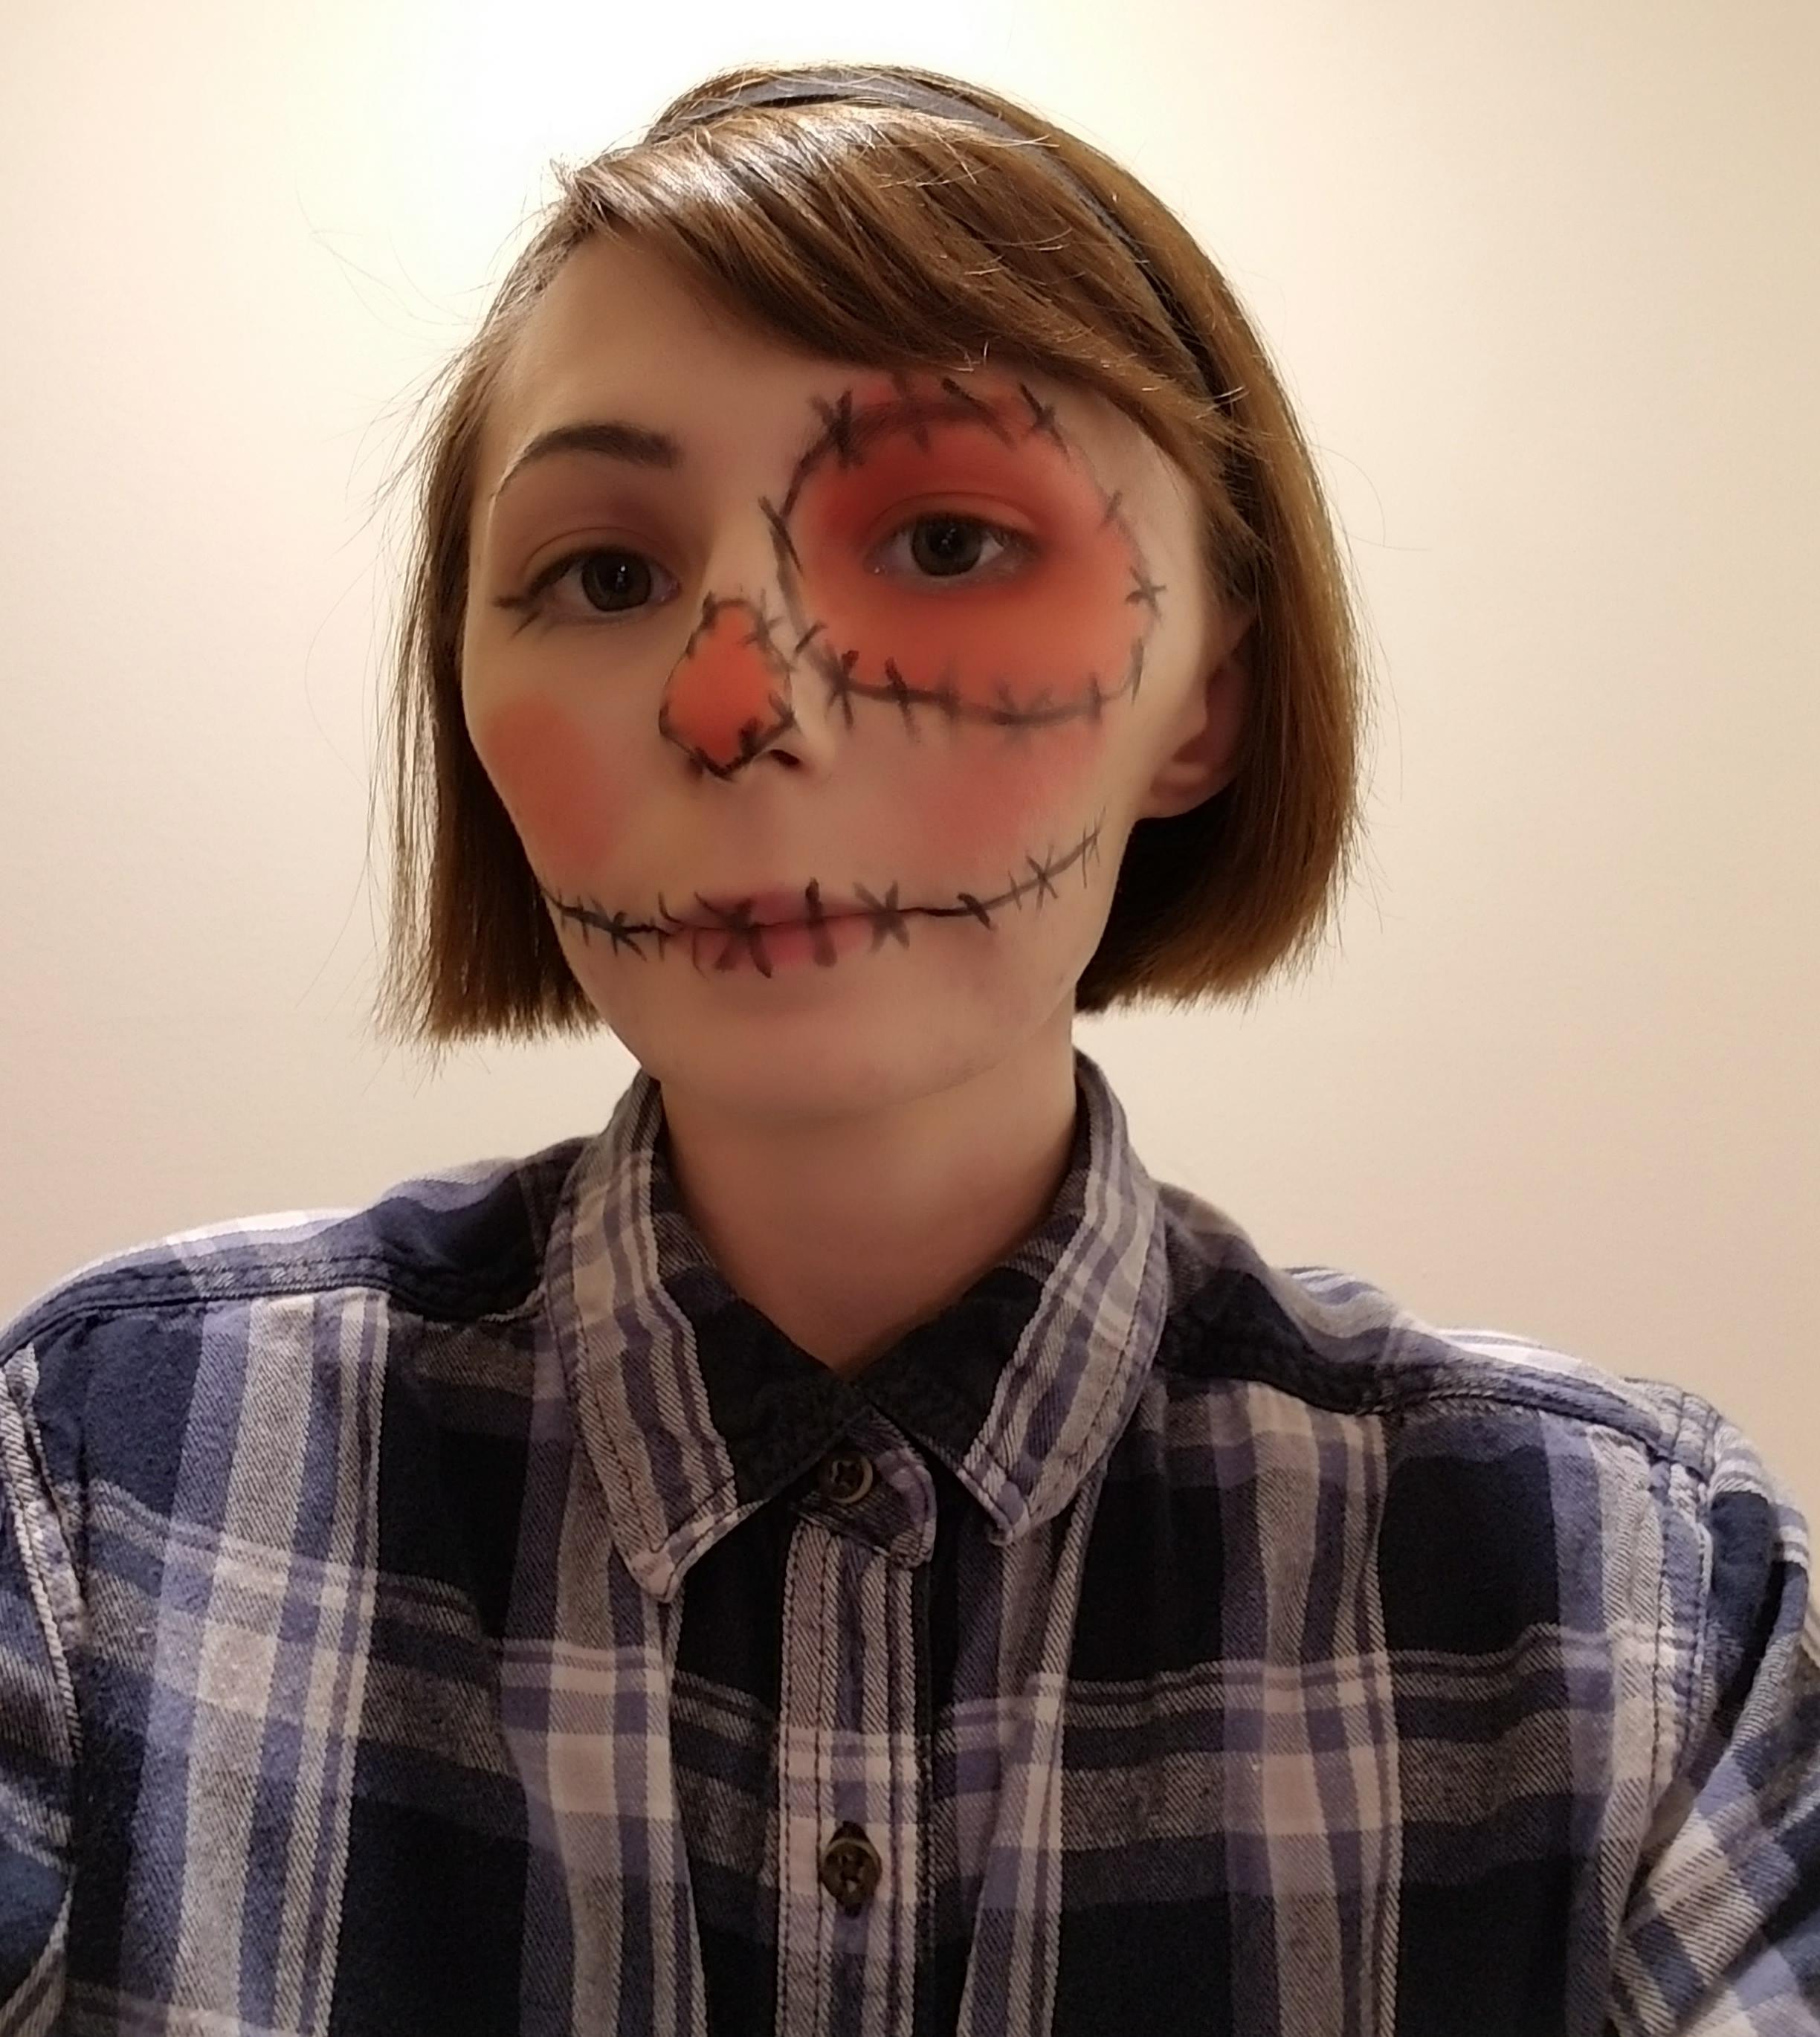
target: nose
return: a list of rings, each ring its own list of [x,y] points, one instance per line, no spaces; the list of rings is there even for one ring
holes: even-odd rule
[[[722,779],[731,778],[774,749],[794,762],[804,736],[796,715],[795,635],[789,619],[760,596],[709,595],[705,596],[701,614],[667,682],[659,712],[659,731],[704,769]]]

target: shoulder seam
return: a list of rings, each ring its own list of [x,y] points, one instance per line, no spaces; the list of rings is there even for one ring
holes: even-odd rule
[[[1198,1374],[1163,1361],[1156,1371],[1198,1392],[1239,1382],[1266,1386],[1332,1413],[1377,1419],[1405,1419],[1432,1411],[1480,1404],[1501,1411],[1569,1422],[1610,1434],[1636,1447],[1654,1461],[1680,1465],[1704,1480],[1711,1478],[1709,1438],[1705,1453],[1690,1458],[1684,1440],[1689,1428],[1690,1390],[1661,1381],[1676,1397],[1675,1412],[1658,1421],[1607,1391],[1606,1407],[1587,1408],[1549,1373],[1535,1372],[1506,1388],[1481,1381],[1452,1385],[1413,1379],[1403,1383],[1375,1381],[1349,1394],[1332,1381],[1296,1382],[1267,1365],[1234,1366],[1217,1374]]]
[[[1565,1420],[1617,1437],[1638,1446],[1657,1462],[1678,1465],[1700,1476],[1710,1476],[1710,1465],[1705,1458],[1691,1462],[1682,1445],[1688,1427],[1689,1392],[1666,1381],[1678,1398],[1672,1426],[1655,1424],[1644,1412],[1631,1408],[1618,1396],[1607,1396],[1618,1404],[1610,1409],[1593,1409],[1575,1403],[1570,1396],[1551,1390],[1557,1384],[1550,1374],[1538,1373],[1526,1377],[1523,1388],[1544,1389],[1502,1391],[1491,1386],[1440,1387],[1406,1399],[1392,1396],[1371,1404],[1369,1412],[1406,1414],[1449,1404],[1482,1402],[1511,1410]]]
[[[436,1295],[426,1284],[411,1279],[411,1265],[384,1253],[358,1251],[301,1257],[248,1243],[241,1219],[149,1239],[81,1268],[25,1302],[9,1318],[0,1315],[0,1332],[14,1332],[15,1341],[0,1348],[0,1365],[26,1345],[71,1328],[135,1311],[367,1288],[432,1321],[508,1320],[535,1306],[547,1279],[543,1263],[553,1219],[588,1139],[576,1136],[520,1160],[501,1161],[486,1183],[490,1194],[509,1173],[539,1240],[537,1271],[507,1308],[490,1307],[479,1317],[458,1295]],[[301,1212],[308,1216],[356,1219],[418,1181],[438,1182],[445,1177],[429,1173],[398,1182],[371,1203]],[[236,1245],[253,1257],[251,1263],[236,1264],[228,1254]],[[186,1259],[175,1253],[179,1244],[195,1256]],[[211,1250],[217,1230],[222,1253]]]
[[[432,1321],[505,1320],[535,1308],[546,1283],[543,1269],[509,1306],[474,1317],[452,1297],[446,1311],[426,1306],[429,1298],[398,1276],[399,1264],[384,1257],[349,1257],[334,1262],[269,1260],[212,1279],[206,1267],[123,1269],[119,1277],[132,1283],[112,1292],[93,1293],[79,1283],[62,1295],[54,1293],[16,1320],[30,1332],[25,1341],[0,1353],[0,1365],[27,1345],[76,1326],[138,1313],[311,1294],[325,1297],[361,1291],[374,1293]]]
[[[1677,1513],[1677,1471],[1682,1474],[1689,1499],[1687,1524],[1701,1553],[1702,1575],[1699,1616],[1693,1621],[1686,1676],[1667,1679],[1670,1711],[1667,1752],[1663,1752],[1659,1728],[1655,1756],[1657,1789],[1667,1789],[1680,1771],[1701,1713],[1702,1694],[1711,1660],[1711,1624],[1712,1621],[1710,1505],[1715,1471],[1713,1446],[1720,1417],[1712,1406],[1689,1391],[1682,1393],[1674,1442],[1679,1446],[1686,1438],[1693,1461],[1678,1449],[1666,1472],[1666,1495],[1670,1511]],[[1659,1691],[1663,1687],[1662,1657],[1675,1619],[1671,1580],[1671,1562],[1666,1550],[1659,1579],[1659,1621],[1654,1678]]]
[[[28,1585],[50,1656],[72,1762],[80,1763],[81,1740],[80,1714],[69,1658],[64,1622],[81,1619],[80,1587],[66,1545],[60,1562],[52,1555],[51,1543],[62,1538],[49,1494],[42,1487],[27,1434],[25,1413],[17,1400],[10,1363],[0,1365],[0,1483],[4,1484],[9,1506],[17,1524],[17,1540]],[[74,1602],[59,1607],[59,1583]]]

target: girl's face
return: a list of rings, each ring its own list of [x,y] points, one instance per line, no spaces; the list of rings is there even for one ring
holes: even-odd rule
[[[482,433],[471,526],[461,675],[465,720],[479,759],[516,826],[574,976],[604,1018],[650,1074],[764,1115],[823,1116],[947,1087],[1072,1018],[1073,986],[1100,938],[1126,837],[1137,818],[1192,807],[1228,781],[1240,729],[1244,674],[1232,652],[1250,617],[1216,612],[1203,588],[1194,500],[1179,471],[1133,424],[1096,397],[1009,365],[901,376],[789,352],[698,294],[657,255],[598,238],[566,262],[516,345]]]

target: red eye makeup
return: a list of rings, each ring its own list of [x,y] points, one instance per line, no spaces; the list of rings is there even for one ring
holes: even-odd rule
[[[1023,387],[1016,396],[974,395],[952,377],[916,386],[901,378],[861,404],[822,405],[824,431],[799,464],[782,507],[769,506],[782,586],[800,632],[814,631],[815,659],[846,690],[993,723],[1086,714],[1137,684],[1156,595],[1128,525],[1066,440],[1051,410]],[[959,572],[918,572],[894,535],[918,519],[999,528],[986,569],[974,571],[965,546]],[[895,562],[881,571],[878,552],[888,543]]]

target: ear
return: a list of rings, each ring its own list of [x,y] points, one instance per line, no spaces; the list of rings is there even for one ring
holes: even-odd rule
[[[1190,811],[1222,790],[1232,780],[1250,701],[1251,685],[1249,633],[1258,611],[1252,608],[1221,610],[1201,682],[1190,689],[1172,724],[1167,739],[1171,746],[1158,764],[1135,818],[1169,817]]]

